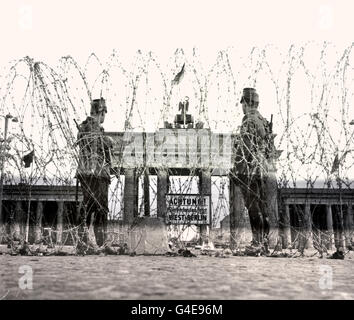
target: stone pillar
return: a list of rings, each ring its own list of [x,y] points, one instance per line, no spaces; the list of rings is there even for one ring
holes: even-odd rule
[[[57,204],[57,223],[56,230],[57,228],[56,239],[56,243],[59,245],[63,244],[62,243],[63,222],[64,210],[64,202],[62,201],[58,201]]]
[[[352,203],[349,203],[348,206],[345,218],[345,226],[344,224],[345,232],[345,237],[346,245],[348,250],[352,247],[354,227],[353,216],[353,210]]]
[[[17,241],[21,240],[21,236],[23,236],[24,228],[23,230],[24,225],[24,221],[23,220],[24,216],[24,212],[22,208],[22,201],[16,201],[15,203],[15,207],[13,215],[13,218],[11,222],[10,230],[11,236],[13,240]]]
[[[34,240],[36,244],[40,243],[42,239],[42,225],[43,207],[43,203],[42,201],[38,201],[37,203],[35,219],[35,225]]]
[[[332,208],[332,207],[329,203],[327,206],[326,204],[326,213],[327,231],[327,248],[328,250],[332,250],[332,249],[334,242],[333,223]]]
[[[6,239],[7,233],[5,220],[4,207],[4,201],[0,199],[0,245]],[[0,196],[1,198],[2,199],[2,193]],[[1,193],[3,191],[1,190],[0,190]]]
[[[143,182],[144,190],[144,216],[150,216],[150,182],[148,169],[146,168],[145,172],[144,173],[144,184]]]
[[[308,249],[312,249],[313,247],[312,228],[312,218],[311,214],[310,203],[306,201],[305,205],[303,233],[304,233],[304,248]]]
[[[230,177],[229,182],[229,189],[230,223],[230,245],[232,249],[236,249],[240,245],[242,229],[244,225],[244,213],[245,207],[242,194],[241,189],[235,182],[234,178]]]
[[[280,221],[281,221],[282,229],[282,245],[283,249],[285,249],[290,248],[292,244],[291,236],[291,232],[290,213],[289,204],[284,204],[283,206],[283,210],[282,215]]]
[[[339,250],[339,249],[344,250],[345,245],[344,230],[343,221],[342,206],[340,205],[335,205],[334,216],[335,221],[334,240],[336,249]]]
[[[208,196],[211,197],[211,172],[208,170],[201,170],[199,178],[200,179],[199,184],[199,191],[200,195],[204,196]],[[200,240],[201,244],[204,242],[208,242],[209,240],[210,233],[210,229],[212,225],[211,216],[209,216],[209,224],[201,225],[200,226]]]
[[[354,212],[353,203],[349,203],[348,210],[348,215],[350,231],[350,236],[351,244],[354,245]]]
[[[124,196],[124,213],[123,220],[124,224],[130,225],[138,215],[138,177],[136,169],[125,169],[125,173]]]
[[[166,201],[166,194],[168,193],[169,185],[169,177],[166,170],[160,169],[157,173],[157,216],[158,218],[162,218],[165,220],[167,210]]]
[[[269,239],[269,247],[275,247],[278,242],[279,234],[279,225],[278,202],[278,189],[276,175],[275,166],[273,165],[271,170],[268,172],[268,176],[266,180],[265,186],[266,206],[266,210],[268,217],[270,226]]]

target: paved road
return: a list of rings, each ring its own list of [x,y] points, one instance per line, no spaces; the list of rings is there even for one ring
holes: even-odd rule
[[[92,256],[80,257],[70,256],[32,257],[0,255],[0,298],[7,299],[156,299],[320,299],[354,299],[354,254],[350,254],[343,260],[318,259],[318,257],[304,258],[229,257],[225,258],[202,256],[195,258],[152,256]],[[29,283],[20,278],[29,275],[28,270],[33,270],[33,289],[19,289],[19,281],[24,285]],[[31,269],[24,268],[25,274],[19,273],[19,267],[29,265]],[[325,278],[332,273],[332,290],[330,278]]]

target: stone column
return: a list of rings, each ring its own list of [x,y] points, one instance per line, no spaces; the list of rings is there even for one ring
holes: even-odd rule
[[[343,221],[342,206],[340,205],[335,205],[334,216],[335,222],[334,239],[336,249],[339,250],[339,249],[344,250],[345,246],[345,242],[344,231]]]
[[[146,168],[145,172],[144,173],[144,184],[143,182],[144,190],[144,216],[150,216],[150,182],[148,169]]]
[[[0,199],[0,244],[4,241],[5,241],[7,234],[5,219],[4,201]],[[4,191],[0,190],[0,194],[1,193]],[[2,199],[2,193],[0,196],[1,198]],[[2,186],[0,187],[1,189],[2,187]],[[1,154],[0,156],[1,158]]]
[[[282,227],[282,245],[283,249],[286,249],[290,247],[292,243],[291,236],[291,232],[290,213],[289,204],[284,204],[283,206],[283,210],[282,215],[280,218],[281,223]]]
[[[275,247],[278,241],[279,233],[279,226],[278,203],[278,189],[276,175],[275,166],[276,165],[272,164],[271,169],[268,173],[268,176],[266,180],[265,186],[266,206],[266,210],[268,217],[270,226],[269,239],[269,247]]]
[[[199,180],[200,178],[199,185],[199,191],[200,195],[204,196],[208,196],[211,197],[211,172],[208,170],[202,170],[200,173]],[[210,233],[210,229],[212,225],[211,216],[209,216],[209,224],[200,225],[200,237],[201,245],[203,242],[207,242],[209,241]]]
[[[229,190],[230,222],[230,245],[232,249],[236,249],[240,244],[241,240],[241,236],[242,230],[244,226],[244,213],[245,207],[242,194],[241,189],[235,182],[234,178],[230,177],[229,182]],[[251,230],[248,231],[251,233]]]
[[[24,228],[24,222],[23,220],[24,216],[24,212],[22,208],[22,201],[16,201],[15,204],[13,219],[11,223],[10,230],[11,235],[13,240],[17,241],[21,240],[21,236],[25,237],[24,236],[24,231],[23,226]]]
[[[344,224],[345,230],[345,237],[347,249],[349,249],[352,247],[354,227],[353,216],[353,210],[352,203],[349,203],[348,205],[346,214],[345,219],[345,226]]]
[[[124,224],[130,225],[138,215],[138,178],[137,174],[136,169],[125,169],[125,173],[124,196],[124,213],[123,220]]]
[[[167,210],[166,201],[166,194],[168,193],[169,185],[169,177],[166,170],[160,169],[157,173],[157,217],[165,220]]]
[[[43,202],[41,201],[37,201],[36,213],[35,218],[35,225],[34,240],[36,244],[40,243],[42,239],[42,225],[43,207]]]
[[[354,245],[354,212],[353,203],[349,203],[348,210],[348,215],[350,231],[350,235],[351,244]]]
[[[63,222],[64,210],[64,202],[62,201],[58,201],[57,204],[57,223],[56,230],[57,228],[56,239],[56,243],[59,245],[63,244],[62,243]]]
[[[308,249],[312,249],[313,247],[312,228],[312,219],[310,207],[310,203],[308,202],[305,203],[304,222],[304,226],[303,230],[304,236],[304,248]]]
[[[326,204],[326,213],[327,231],[327,249],[331,251],[334,243],[333,222],[332,211],[332,207],[329,203],[327,206]]]

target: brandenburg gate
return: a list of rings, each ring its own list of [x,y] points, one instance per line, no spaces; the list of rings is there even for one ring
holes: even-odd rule
[[[138,214],[138,182],[139,176],[144,175],[144,199],[149,199],[149,175],[157,175],[157,217],[163,219],[166,223],[177,224],[191,224],[200,225],[201,237],[206,236],[211,225],[211,176],[224,176],[228,174],[232,161],[232,135],[226,134],[212,133],[210,129],[204,128],[201,122],[194,123],[192,115],[186,113],[182,106],[181,114],[177,114],[173,124],[165,122],[164,127],[155,132],[105,132],[115,141],[112,158],[112,166],[116,171],[125,175],[123,221],[128,224],[132,223]],[[169,176],[194,176],[199,177],[199,194],[170,194],[169,181]],[[144,213],[146,217],[150,215],[150,201],[145,201]]]

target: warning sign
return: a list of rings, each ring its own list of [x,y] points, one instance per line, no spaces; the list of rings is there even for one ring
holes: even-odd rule
[[[201,195],[197,194],[168,194],[166,196],[167,206],[166,223],[175,224],[192,224],[201,225],[210,223],[210,196]]]

